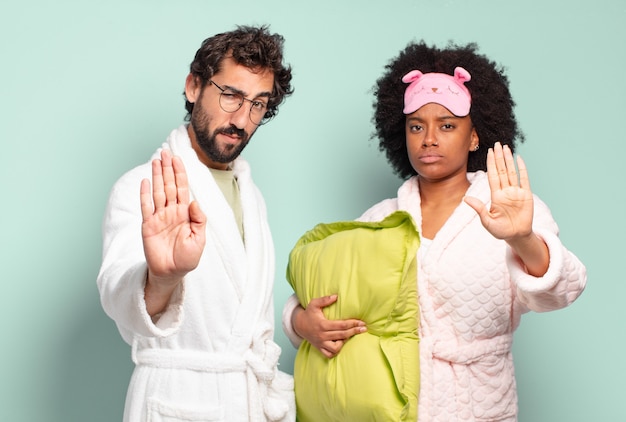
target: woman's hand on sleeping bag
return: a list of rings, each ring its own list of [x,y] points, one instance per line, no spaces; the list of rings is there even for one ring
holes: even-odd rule
[[[292,325],[296,333],[308,341],[324,355],[328,358],[332,358],[338,354],[347,340],[357,334],[367,331],[366,324],[362,321],[357,319],[335,320],[328,320],[323,313],[322,309],[336,302],[338,298],[337,294],[313,299],[312,299],[306,309],[300,306],[295,309],[292,318]]]
[[[190,203],[188,182],[184,165],[178,157],[172,157],[168,150],[162,150],[160,159],[152,160],[152,190],[148,179],[142,181],[140,194],[142,217],[142,234],[144,251],[148,268],[148,273],[145,290],[145,299],[148,313],[152,316],[164,310],[168,303],[173,292],[186,274],[197,266],[205,244],[205,233],[206,217],[196,201]]]

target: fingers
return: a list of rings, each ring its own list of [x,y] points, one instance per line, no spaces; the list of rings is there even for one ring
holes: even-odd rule
[[[199,234],[204,234],[204,227],[207,221],[206,216],[202,211],[197,201],[193,201],[189,207],[189,216],[193,232]]]
[[[336,339],[346,339],[352,336],[357,333],[365,331],[366,324],[362,321],[357,319],[345,319],[343,320],[327,320],[325,324],[326,330],[330,332],[337,333],[333,338]]]
[[[336,302],[338,297],[335,293],[334,295],[331,295],[312,299],[309,303],[308,307],[320,308],[320,309],[328,306]]]
[[[508,178],[505,158],[504,157],[502,145],[498,142],[496,142],[492,150],[493,154],[493,159],[495,166],[495,171],[497,175],[498,179],[498,184],[500,188],[508,186]]]
[[[335,357],[338,353],[339,352],[334,352],[326,348],[323,348],[323,347],[319,349],[322,354],[327,358],[330,359]]]
[[[178,203],[187,204],[189,203],[189,192],[188,181],[186,171],[184,165],[182,161],[179,157],[172,157],[172,163],[173,171],[175,179],[176,193]]]
[[[530,183],[527,169],[524,161],[521,156],[518,155],[516,158],[517,158],[517,165],[519,172],[520,187],[524,189],[530,190]]]
[[[333,304],[338,300],[338,295],[332,295],[315,298],[310,301],[306,308],[296,308],[292,316],[292,324],[296,333],[308,341],[326,357],[331,358],[335,356],[341,349],[347,340],[356,335],[367,331],[365,322],[357,319],[335,320],[329,320],[324,316],[323,308]]]
[[[367,328],[364,322],[359,320],[327,320],[321,324],[319,338],[329,350],[338,352],[344,342],[356,335],[366,332]]]
[[[322,332],[321,337],[326,340],[346,340],[355,335],[367,331],[365,322],[357,319],[330,320],[323,317],[322,308],[329,306],[337,301],[338,297],[335,293],[334,295],[326,296],[312,299],[307,307],[307,311],[318,315],[320,320],[319,325]]]
[[[516,187],[520,184],[513,154],[509,146],[507,145],[502,146],[501,142],[496,142],[493,148],[488,150],[487,159],[487,167],[489,183],[492,190],[503,189],[510,186]]]
[[[326,357],[330,359],[338,355],[342,348],[345,343],[343,340],[335,340],[329,341],[323,343],[319,350]]]
[[[153,213],[153,209],[152,196],[150,190],[150,181],[147,179],[143,179],[141,183],[140,192],[140,197],[141,209],[142,217],[144,221],[148,219]]]
[[[178,157],[172,157],[168,150],[164,149],[161,152],[161,159],[156,159],[152,161],[152,198],[154,202],[154,210],[155,212],[170,204],[188,204],[190,198],[187,175],[182,160]]]
[[[467,196],[463,198],[466,203],[476,211],[479,216],[482,216],[484,212],[485,213],[487,212],[485,204],[477,198],[468,196]]]
[[[166,197],[164,191],[164,185],[162,168],[162,164],[160,160],[156,159],[152,161],[152,195],[154,203],[155,212],[161,209],[165,206],[166,201]]]
[[[509,178],[510,174],[509,163],[509,157],[511,157],[510,161],[512,162],[512,158],[509,150],[507,145],[503,148],[500,142],[496,142],[493,149],[494,159],[496,170],[498,177],[500,188],[504,188],[510,186],[510,182]],[[509,154],[508,158],[505,153],[507,150]],[[513,168],[514,171],[514,165]]]
[[[167,150],[163,149],[161,152],[161,162],[163,179],[163,183],[165,195],[165,205],[177,203],[177,191],[176,180],[173,167],[171,154]]]
[[[349,339],[356,335],[367,331],[367,329],[363,324],[344,331],[328,332],[325,335],[333,339],[322,341],[318,349],[328,358],[332,358],[339,354],[342,349]],[[357,320],[349,320],[353,322]],[[357,322],[361,323],[363,322],[359,321]],[[342,322],[349,321],[347,320]]]
[[[190,226],[192,232],[197,243],[197,244],[202,245],[202,249],[206,243],[206,224],[207,220],[206,216],[202,211],[198,202],[194,200],[189,206],[188,211]]]
[[[508,145],[504,145],[502,148],[506,170],[506,174],[505,183],[507,183],[507,186],[519,186],[518,176],[512,152]]]
[[[487,166],[487,172],[489,185],[492,192],[500,188],[500,180],[497,169],[496,165],[494,149],[490,147],[487,153],[487,158],[486,162]]]

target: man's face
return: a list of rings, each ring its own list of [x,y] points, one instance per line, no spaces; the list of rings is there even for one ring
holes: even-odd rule
[[[229,163],[238,157],[248,143],[258,126],[250,120],[250,102],[245,100],[239,110],[232,112],[226,112],[220,106],[220,97],[221,91],[214,84],[208,83],[203,86],[190,75],[187,79],[186,88],[186,94],[189,101],[194,103],[189,130],[192,145],[202,162],[209,167],[219,169],[226,169]],[[256,100],[262,100],[266,102],[271,94],[274,82],[274,76],[271,71],[265,70],[256,73],[244,66],[236,64],[232,59],[226,58],[222,63],[220,71],[210,79],[223,88],[240,93],[246,98]]]
[[[233,125],[211,129],[211,119],[208,112],[204,108],[202,104],[202,98],[205,90],[211,85],[205,85],[199,101],[195,104],[191,118],[191,125],[195,134],[196,141],[199,147],[210,160],[217,163],[228,164],[238,157],[248,143],[251,135],[244,129],[239,129]],[[226,142],[218,143],[217,136],[219,135],[229,137],[233,142]]]

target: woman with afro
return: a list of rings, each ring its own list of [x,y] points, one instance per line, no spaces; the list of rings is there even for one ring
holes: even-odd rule
[[[513,155],[517,141],[523,140],[514,115],[514,104],[503,69],[478,52],[475,44],[436,47],[421,42],[410,44],[386,66],[384,73],[375,85],[374,122],[379,145],[396,173],[405,180],[395,198],[387,199],[373,206],[360,217],[360,221],[379,221],[399,209],[410,213],[418,229],[421,243],[417,255],[417,290],[419,309],[419,338],[420,388],[418,398],[418,421],[516,421],[518,412],[516,387],[511,349],[514,332],[523,314],[530,311],[545,312],[569,306],[582,292],[586,282],[586,267],[560,242],[557,226],[547,206],[531,192],[527,170],[521,157]],[[329,358],[336,356],[349,338],[367,330],[359,320],[326,320],[321,309],[337,301],[337,296],[322,297],[303,308],[292,295],[286,305],[283,324],[293,344],[305,339]]]

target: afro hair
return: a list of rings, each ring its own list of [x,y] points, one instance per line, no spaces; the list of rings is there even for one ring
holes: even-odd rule
[[[510,93],[508,79],[502,67],[477,52],[478,48],[476,44],[472,43],[462,46],[450,42],[445,49],[427,45],[423,42],[411,43],[386,65],[384,74],[378,79],[374,87],[374,116],[375,134],[372,136],[379,139],[379,150],[384,152],[396,175],[404,179],[417,174],[410,162],[407,151],[405,134],[404,93],[407,85],[402,82],[402,77],[409,72],[417,69],[424,73],[433,72],[453,74],[456,67],[460,66],[469,71],[472,79],[465,84],[473,98],[469,116],[478,134],[481,148],[468,154],[468,172],[486,170],[486,158],[488,149],[493,147],[496,142],[507,145],[514,151],[516,140],[523,143],[524,137],[518,127],[514,112],[515,104]]]

